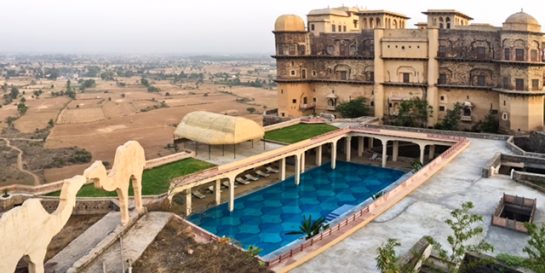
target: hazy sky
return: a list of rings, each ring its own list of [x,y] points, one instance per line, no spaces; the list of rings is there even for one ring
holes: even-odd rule
[[[272,31],[275,19],[279,15],[287,13],[297,14],[304,17],[310,9],[340,6],[358,6],[370,9],[385,9],[411,16],[410,26],[425,19],[421,11],[440,8],[454,8],[475,18],[475,22],[489,23],[500,26],[506,17],[522,8],[545,25],[545,11],[543,0],[518,1],[488,0],[461,0],[455,1],[421,0],[417,1],[407,0],[358,1],[346,0],[341,1],[331,0],[182,0],[0,0],[0,53],[135,53],[158,54],[170,53],[179,54],[217,54],[272,53],[274,48]]]

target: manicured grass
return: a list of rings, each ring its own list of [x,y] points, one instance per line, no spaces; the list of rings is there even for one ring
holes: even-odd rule
[[[168,191],[170,184],[170,179],[186,175],[215,166],[213,164],[195,159],[191,158],[171,163],[147,170],[144,171],[142,180],[142,195],[156,195],[164,193]],[[93,184],[88,184],[81,188],[77,195],[79,197],[106,197],[117,196],[116,192],[107,192],[103,190],[96,189]],[[59,196],[60,191],[49,193],[48,196]],[[131,197],[133,194],[132,185],[129,189]]]
[[[267,132],[265,133],[265,139],[268,140],[289,144],[294,143],[320,135],[338,129],[337,127],[331,125],[325,124],[297,124],[292,126],[291,126]]]

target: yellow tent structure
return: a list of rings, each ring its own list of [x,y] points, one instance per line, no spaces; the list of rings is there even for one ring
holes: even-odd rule
[[[175,140],[186,139],[193,141],[196,143],[202,143],[210,145],[233,145],[252,140],[258,140],[263,138],[265,133],[264,128],[255,122],[247,118],[230,116],[221,114],[202,111],[197,111],[186,114],[175,130],[174,135]]]

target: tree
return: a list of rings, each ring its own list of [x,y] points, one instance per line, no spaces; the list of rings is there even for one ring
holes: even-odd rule
[[[480,128],[479,128],[481,132],[492,133],[498,133],[499,129],[499,121],[497,115],[490,110],[480,125]]]
[[[249,111],[247,112],[251,114],[255,113],[256,109],[253,107],[249,107],[245,110]]]
[[[437,128],[444,130],[458,130],[458,125],[461,118],[462,105],[461,104],[457,102],[452,110],[447,110],[447,112],[445,116],[442,121],[438,124]]]
[[[258,256],[262,251],[262,249],[256,246],[252,245],[250,245],[249,247],[248,245],[247,252],[248,254],[253,257]]]
[[[350,101],[341,103],[337,106],[337,110],[341,115],[342,117],[347,118],[355,118],[363,116],[367,116],[369,113],[369,109],[367,105],[366,104],[366,99],[363,97],[359,97]]]
[[[6,119],[6,123],[8,124],[8,127],[13,127],[14,123],[17,118],[12,116],[8,116]]]
[[[50,119],[48,122],[48,127],[50,128],[54,127],[54,123],[53,119]]]
[[[303,234],[307,240],[315,236],[320,233],[323,229],[327,229],[328,225],[328,224],[325,223],[325,219],[326,218],[322,217],[319,218],[315,221],[312,220],[312,215],[309,215],[308,218],[305,216],[303,216],[303,220],[300,226],[298,231],[294,231],[286,233],[288,235],[296,235]]]
[[[528,267],[536,272],[541,273],[545,272],[545,223],[538,228],[535,224],[528,224],[527,228],[530,235],[530,238],[526,247],[522,250],[529,255],[527,261]]]
[[[19,95],[19,91],[17,87],[12,87],[10,92],[9,96],[12,100],[16,99]]]
[[[28,108],[24,102],[20,102],[17,106],[17,111],[18,111],[20,115],[24,115],[27,112]]]
[[[149,87],[150,85],[149,81],[147,79],[143,78],[141,78],[141,85],[146,86],[144,87]]]
[[[451,213],[451,217],[444,222],[451,228],[452,234],[447,237],[447,240],[450,246],[450,256],[442,246],[431,237],[427,237],[428,241],[433,245],[434,249],[438,251],[440,257],[447,262],[448,273],[454,273],[458,270],[457,266],[460,265],[466,252],[468,251],[480,253],[480,252],[493,251],[493,246],[483,240],[476,244],[468,244],[468,241],[473,238],[482,234],[484,230],[482,226],[476,224],[483,221],[483,216],[472,214],[469,211],[475,207],[472,202],[466,202],[461,205],[461,208],[454,209]]]
[[[377,249],[378,254],[375,258],[377,268],[383,273],[400,273],[401,271],[398,263],[398,259],[396,253],[395,248],[401,245],[398,240],[394,239],[388,239],[388,241]]]
[[[399,110],[398,115],[393,118],[391,122],[392,124],[397,126],[418,127],[426,127],[428,117],[431,113],[431,108],[426,101],[421,99],[417,97],[412,99],[401,102]]]

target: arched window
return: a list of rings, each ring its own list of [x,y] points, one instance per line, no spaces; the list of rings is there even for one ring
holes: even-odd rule
[[[397,29],[397,21],[395,18],[393,21],[393,28],[396,29]]]
[[[380,18],[377,17],[375,20],[376,22],[376,26],[377,28],[381,27],[381,23]]]

